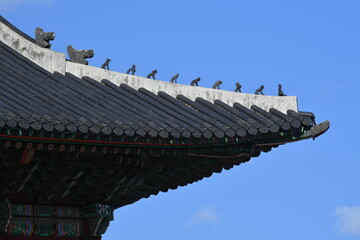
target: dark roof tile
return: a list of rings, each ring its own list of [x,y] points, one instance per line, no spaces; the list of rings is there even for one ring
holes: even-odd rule
[[[195,102],[180,94],[175,98],[164,92],[154,93],[142,88],[136,90],[125,84],[118,86],[105,79],[99,82],[87,77],[81,79],[69,73],[63,75],[59,73],[52,74],[16,52],[0,41],[0,127],[5,125],[12,128],[19,127],[25,129],[31,128],[37,130],[67,132],[92,133],[97,134],[123,136],[145,136],[167,138],[191,137],[198,138],[210,138],[237,137],[244,137],[248,134],[253,136],[259,133],[277,132],[281,129],[285,130],[313,124],[313,117],[309,114],[298,113],[290,110],[285,114],[273,108],[268,112],[255,105],[250,109],[238,103],[232,107],[217,99],[214,103],[198,97]]]

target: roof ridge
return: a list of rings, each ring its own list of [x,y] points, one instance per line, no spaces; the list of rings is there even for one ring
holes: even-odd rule
[[[31,37],[13,25],[3,17],[0,14],[0,22],[1,22],[17,33],[29,41],[35,44],[36,43],[34,38]]]
[[[79,78],[88,77],[100,83],[102,80],[106,79],[118,86],[124,83],[136,90],[143,88],[158,95],[159,91],[163,91],[175,98],[179,95],[183,95],[194,102],[198,97],[213,103],[217,99],[232,107],[235,102],[240,103],[249,109],[252,105],[256,105],[267,111],[271,108],[275,108],[284,113],[290,109],[296,112],[298,111],[297,100],[296,96],[275,96],[267,95],[265,96],[248,93],[239,93],[231,91],[194,86],[180,84],[150,79],[145,77],[132,75],[77,63],[71,61],[67,61],[65,53],[57,52],[40,46],[36,44],[35,40],[20,31],[0,16],[0,41],[19,54],[13,54],[19,56],[21,55],[34,64],[33,68],[41,71],[50,76],[56,72],[65,76],[67,72]],[[78,50],[81,54],[86,50]]]

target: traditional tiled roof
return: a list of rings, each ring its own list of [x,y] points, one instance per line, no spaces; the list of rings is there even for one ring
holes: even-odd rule
[[[243,137],[260,133],[275,133],[282,129],[287,131],[291,128],[299,128],[313,124],[312,117],[290,110],[285,114],[273,108],[267,112],[254,104],[250,109],[236,102],[233,107],[217,99],[214,103],[198,97],[195,102],[180,94],[175,98],[162,91],[157,95],[143,88],[136,90],[125,84],[118,86],[105,79],[99,82],[87,77],[80,79],[68,72],[65,76],[58,73],[50,73],[4,44],[0,41],[0,112],[1,116],[0,127],[4,126],[47,131],[63,131],[122,136],[143,136],[167,138],[184,138]]]
[[[329,122],[316,125],[313,113],[297,111],[296,99],[292,97],[275,97],[233,93],[212,89],[208,91],[197,87],[170,85],[156,81],[113,72],[66,62],[64,54],[45,49],[38,49],[31,38],[0,18],[0,40],[0,79],[0,142],[2,146],[0,157],[0,176],[5,176],[2,184],[5,190],[0,194],[0,198],[8,198],[14,202],[48,203],[82,207],[90,204],[105,203],[115,208],[131,203],[145,197],[192,183],[239,164],[282,144],[318,136],[328,130]],[[10,38],[3,38],[6,26],[13,32]],[[157,84],[157,88],[146,87]],[[200,97],[192,97],[199,92]],[[192,94],[185,94],[190,89]],[[252,98],[246,102],[241,100]]]

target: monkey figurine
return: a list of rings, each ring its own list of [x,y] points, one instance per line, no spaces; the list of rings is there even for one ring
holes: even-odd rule
[[[107,58],[104,64],[102,64],[101,68],[104,69],[110,70],[109,69],[109,61],[110,63],[111,59]]]
[[[151,76],[154,80],[156,80],[155,75],[157,72],[157,70],[153,70],[152,72],[147,75],[147,79],[148,77],[150,80]]]
[[[241,87],[242,87],[240,83],[238,82],[236,82],[236,90],[235,88],[234,92],[238,92],[241,93]]]
[[[278,86],[278,96],[288,96],[285,94],[284,93],[282,90],[282,86],[280,83]]]
[[[173,82],[177,83],[177,79],[179,76],[179,74],[177,74],[173,76],[170,81],[171,83],[175,83]]]
[[[200,81],[200,77],[197,78],[191,81],[190,85],[193,86],[198,86],[198,82]]]
[[[259,94],[264,95],[263,91],[262,90],[264,89],[264,85],[261,85],[260,88],[258,88],[255,92],[256,95],[261,95]]]
[[[136,71],[136,66],[134,65],[133,64],[131,68],[127,70],[126,74],[130,74],[131,71],[131,76],[132,74],[133,76]]]
[[[220,80],[216,82],[215,82],[212,88],[215,89],[219,89],[220,91],[220,86],[222,83],[222,81]]]

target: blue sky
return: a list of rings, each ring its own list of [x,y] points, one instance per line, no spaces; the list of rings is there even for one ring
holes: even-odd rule
[[[133,1],[4,0],[0,0],[0,14],[17,27],[32,36],[35,28],[39,26],[46,31],[54,31],[56,35],[52,50],[66,52],[67,45],[82,49],[94,49],[95,57],[89,60],[90,65],[100,67],[106,58],[111,58],[110,70],[124,72],[136,63],[138,75],[145,76],[154,69],[158,70],[157,79],[167,81],[176,73],[181,74],[177,83],[186,84],[197,77],[201,77],[200,86],[209,87],[217,80],[223,80],[222,90],[233,90],[237,81],[241,83],[243,92],[253,93],[261,84],[265,85],[264,94],[277,95],[277,84],[282,83],[285,94],[298,96],[300,110],[314,112],[318,122],[330,119],[331,127],[328,132],[314,141],[310,140],[285,145],[239,166],[194,184],[144,199],[116,211],[115,218],[103,240],[124,239],[188,240],[195,239],[254,239],[299,240],[308,239],[345,240],[360,239],[360,194],[359,187],[360,157],[357,151],[360,129],[357,125],[360,117],[358,94],[360,90],[360,1],[305,0],[301,1],[229,0]]]

